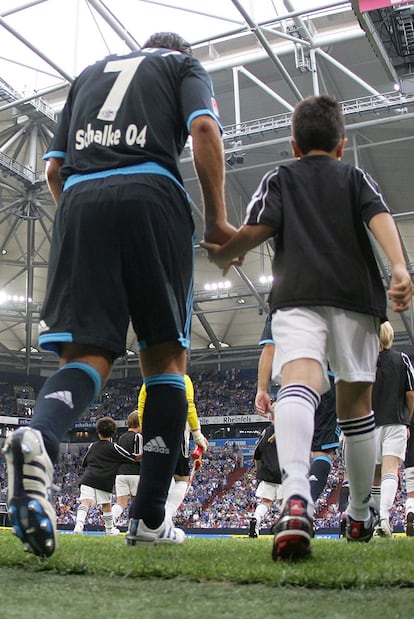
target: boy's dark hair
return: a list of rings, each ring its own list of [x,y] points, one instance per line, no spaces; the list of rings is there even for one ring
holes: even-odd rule
[[[178,34],[173,32],[158,32],[150,36],[144,44],[142,48],[163,48],[181,52],[190,56],[192,55],[192,50],[190,44]]]
[[[327,152],[331,152],[345,135],[345,122],[343,114],[339,105],[335,98],[328,95],[323,95],[319,96],[311,96],[298,103],[293,113],[292,120],[292,134],[301,153],[305,155],[312,150],[319,150]]]
[[[117,428],[116,422],[112,418],[108,417],[103,417],[98,420],[96,424],[96,429],[98,434],[105,438],[110,438],[114,436],[116,432]]]

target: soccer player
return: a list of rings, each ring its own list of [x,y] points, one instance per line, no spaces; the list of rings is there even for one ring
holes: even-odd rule
[[[191,378],[186,374],[184,377],[188,405],[187,414],[187,421],[184,429],[180,451],[175,471],[171,481],[165,507],[167,518],[172,521],[175,516],[187,493],[190,483],[190,446],[189,444],[190,432],[195,443],[201,447],[203,453],[207,452],[208,442],[201,431],[200,425],[194,399],[194,387]],[[144,417],[144,412],[147,395],[145,382],[140,389],[138,400],[138,415],[139,423],[142,425]]]
[[[281,473],[278,460],[273,423],[263,431],[255,448],[253,458],[256,470],[256,477],[259,482],[255,495],[258,500],[256,506],[254,514],[250,521],[249,530],[249,538],[256,538],[259,536],[261,523],[268,512],[277,501],[279,505],[282,499],[281,477]]]
[[[372,491],[372,496],[379,514],[380,521],[375,530],[375,535],[391,538],[390,514],[395,498],[398,487],[399,478],[398,474],[399,468],[405,457],[407,446],[408,430],[414,407],[414,371],[409,356],[392,348],[394,337],[394,331],[390,323],[387,321],[381,324],[380,333],[380,349],[377,365],[376,378],[373,389],[373,408],[375,416],[377,447],[377,461]]]
[[[407,445],[407,449],[405,457],[406,492],[406,502],[405,506],[406,520],[406,536],[414,536],[414,415],[412,415],[410,425],[410,434]]]
[[[391,282],[388,294],[395,312],[407,311],[412,300],[413,288],[396,225],[375,182],[362,170],[341,161],[346,143],[344,117],[336,100],[328,95],[307,97],[295,107],[292,119],[292,148],[296,160],[272,170],[265,175],[247,208],[245,223],[231,240],[222,246],[205,242],[210,258],[226,273],[232,264],[240,264],[246,252],[273,236],[275,247],[273,270],[275,278],[271,294],[272,334],[277,343],[272,378],[282,386],[278,393],[274,416],[276,439],[280,465],[282,470],[284,507],[276,525],[272,556],[276,560],[288,558],[298,559],[309,555],[312,532],[313,504],[307,475],[314,427],[314,414],[323,393],[329,390],[328,362],[335,376],[337,412],[340,427],[345,437],[345,463],[350,485],[350,499],[347,511],[347,539],[352,542],[368,541],[373,535],[374,517],[368,505],[376,459],[375,422],[371,399],[379,347],[379,325],[386,317],[386,295],[366,226],[370,229],[390,262]]]
[[[162,32],[149,37],[142,50],[110,56],[85,69],[73,83],[48,152],[46,174],[49,188],[58,206],[52,236],[46,296],[41,315],[39,344],[44,348],[55,352],[60,356],[60,370],[47,379],[37,398],[30,426],[18,430],[5,441],[4,450],[8,464],[9,514],[15,535],[36,555],[51,556],[56,546],[56,516],[48,495],[61,441],[67,431],[96,398],[110,374],[114,360],[125,355],[127,330],[131,319],[138,341],[141,369],[147,389],[146,413],[143,428],[143,452],[139,490],[130,510],[129,535],[141,544],[182,543],[186,535],[165,522],[165,501],[177,461],[187,414],[184,378],[190,334],[193,282],[193,255],[194,225],[190,205],[179,171],[179,158],[189,136],[203,200],[205,239],[221,244],[236,232],[227,220],[224,193],[224,150],[210,76],[193,56],[189,44],[176,33]]]
[[[128,414],[127,422],[128,426],[128,430],[118,438],[117,443],[128,452],[138,456],[137,461],[120,464],[116,475],[115,482],[116,503],[112,507],[112,513],[114,524],[118,526],[118,520],[127,506],[130,499],[133,501],[137,493],[137,489],[140,475],[140,462],[142,458],[143,442],[140,425],[138,419],[138,412],[135,410]]]
[[[120,530],[113,526],[113,518],[111,508],[112,492],[117,471],[120,463],[135,463],[136,457],[112,441],[117,429],[116,421],[109,417],[103,417],[97,421],[96,428],[99,440],[90,445],[81,465],[84,469],[79,482],[80,486],[80,504],[77,511],[74,533],[82,533],[89,508],[101,504],[106,535],[118,535]]]
[[[330,390],[322,395],[320,404],[315,412],[315,424],[311,450],[311,460],[309,474],[310,487],[312,500],[315,504],[326,484],[336,452],[339,446],[339,437],[340,431],[337,423],[335,390],[333,374],[328,370],[330,385]],[[265,416],[269,413],[273,420],[273,408],[268,389],[272,373],[272,367],[275,349],[275,343],[273,339],[271,326],[272,316],[268,314],[259,344],[263,347],[258,366],[258,383],[255,401],[255,406],[259,413]]]

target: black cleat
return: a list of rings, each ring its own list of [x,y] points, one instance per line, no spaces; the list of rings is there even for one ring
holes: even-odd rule
[[[276,561],[287,559],[296,560],[309,557],[311,553],[310,546],[311,539],[313,535],[313,519],[309,517],[307,509],[308,505],[307,501],[298,495],[294,495],[287,500],[280,516],[274,527],[274,540],[272,552],[272,558]]]

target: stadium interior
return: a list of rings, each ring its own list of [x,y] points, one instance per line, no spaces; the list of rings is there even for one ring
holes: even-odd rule
[[[373,2],[383,7],[364,12],[367,2],[272,0],[249,1],[231,0],[211,1],[206,8],[190,0],[180,2],[147,0],[34,0],[24,3],[14,0],[3,0],[0,9],[1,48],[0,68],[0,369],[46,376],[56,368],[56,357],[37,348],[37,326],[45,285],[51,229],[55,209],[45,184],[43,155],[48,146],[71,82],[83,67],[108,54],[137,49],[154,30],[176,30],[191,42],[194,54],[211,74],[224,131],[226,158],[226,197],[230,221],[237,226],[243,222],[246,205],[265,172],[290,158],[290,118],[293,107],[302,97],[326,91],[340,99],[346,116],[348,141],[344,159],[366,169],[379,183],[400,229],[409,265],[413,265],[412,153],[414,102],[414,3]],[[234,267],[225,280],[198,244],[203,235],[200,195],[188,145],[182,157],[182,175],[192,200],[197,231],[195,281],[190,368],[255,367],[259,355],[258,344],[267,310],[266,300],[271,284],[271,242],[248,254],[243,267]],[[414,351],[413,309],[404,315],[388,314],[396,334],[396,345],[410,354]],[[128,353],[114,368],[113,377],[137,376],[138,366],[135,335],[130,331],[127,345]],[[377,254],[385,288],[389,281],[389,266],[378,250]]]
[[[39,315],[45,288],[50,240],[55,208],[45,182],[43,154],[47,150],[72,81],[83,68],[105,55],[139,49],[152,32],[175,30],[190,42],[194,53],[211,75],[221,119],[226,157],[226,198],[230,222],[239,227],[243,221],[246,207],[265,171],[291,159],[290,123],[293,106],[305,96],[328,92],[340,101],[346,118],[348,142],[344,160],[364,168],[377,180],[397,222],[411,273],[414,265],[414,225],[412,161],[414,129],[414,2],[301,0],[210,0],[209,4],[185,0],[1,0],[0,15],[0,441],[16,425],[28,424],[39,385],[57,368],[57,357],[38,349],[37,339]],[[271,284],[272,242],[249,253],[242,267],[234,267],[224,280],[199,244],[203,237],[202,205],[189,142],[181,158],[181,172],[192,203],[196,226],[195,289],[189,370],[195,382],[196,401],[205,434],[212,444],[208,459],[182,510],[180,524],[188,526],[246,526],[254,497],[254,477],[251,466],[252,448],[263,425],[253,408],[260,337],[267,311],[267,298]],[[117,362],[105,392],[67,439],[58,470],[57,508],[62,526],[74,525],[73,487],[78,470],[71,466],[94,436],[96,417],[110,413],[124,430],[126,414],[135,406],[140,381],[135,334],[129,330],[126,356]],[[338,525],[337,500],[343,469],[333,467],[327,490],[321,500],[319,526]],[[412,308],[402,316],[389,311],[388,318],[395,329],[395,346],[414,357],[414,316]],[[375,249],[385,288],[389,285],[390,269],[379,248]],[[0,459],[0,515],[6,500],[5,463]],[[401,496],[393,514],[393,527],[403,526],[403,505]],[[99,526],[99,514],[90,527]]]

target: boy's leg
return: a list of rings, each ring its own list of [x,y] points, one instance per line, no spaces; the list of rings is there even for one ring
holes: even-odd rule
[[[369,506],[370,495],[373,482],[376,458],[375,420],[371,405],[372,384],[359,382],[349,383],[340,380],[337,384],[337,409],[339,425],[344,435],[344,454],[345,466],[349,481],[350,496],[347,511],[347,530],[346,534],[348,541],[369,541],[373,533],[376,520]]]
[[[320,396],[315,389],[299,382],[293,382],[296,377],[301,378],[305,375],[311,384],[316,385],[320,383],[321,372],[319,362],[307,359],[288,363],[283,369],[282,387],[279,391],[275,408],[274,422],[279,462],[282,473],[284,505],[279,519],[274,528],[275,537],[272,555],[275,560],[286,558],[297,558],[308,555],[310,551],[310,542],[313,532],[312,518],[313,514],[313,505],[308,476],[311,447],[314,428],[314,413],[320,402]]]

